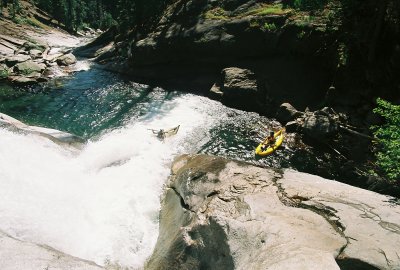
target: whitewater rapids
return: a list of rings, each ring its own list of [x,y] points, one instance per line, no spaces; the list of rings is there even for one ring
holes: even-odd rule
[[[71,255],[105,266],[118,266],[132,268],[141,268],[153,249],[158,236],[158,217],[160,205],[160,197],[169,174],[171,161],[178,154],[196,152],[208,139],[208,130],[226,113],[220,104],[202,97],[186,94],[153,106],[146,114],[130,119],[121,127],[105,131],[99,136],[88,141],[83,148],[77,152],[59,145],[43,137],[18,133],[0,128],[0,230],[18,239],[46,245]],[[178,134],[161,142],[147,129],[152,128],[171,128],[181,124]]]

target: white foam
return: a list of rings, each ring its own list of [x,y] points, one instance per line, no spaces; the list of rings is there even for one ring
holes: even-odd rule
[[[111,131],[94,141],[90,141],[78,156],[46,139],[32,135],[20,135],[0,128],[0,229],[20,239],[47,245],[72,255],[104,265],[107,261],[127,267],[141,267],[146,259],[151,253],[158,235],[158,225],[159,201],[163,186],[169,174],[171,161],[177,154],[197,149],[213,123],[213,109],[220,105],[204,98],[191,95],[184,95],[155,107],[147,115],[137,120],[133,120],[121,128]],[[168,138],[163,144],[147,128],[169,128],[181,124],[178,135]]]
[[[71,72],[78,71],[86,71],[90,69],[93,64],[93,62],[89,60],[78,60],[73,66],[69,67],[69,71]]]

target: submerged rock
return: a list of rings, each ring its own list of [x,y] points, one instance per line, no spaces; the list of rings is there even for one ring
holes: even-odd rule
[[[163,200],[160,221],[160,234],[153,254],[146,265],[147,269],[313,269],[341,269],[354,262],[363,269],[395,269],[400,268],[397,246],[400,241],[400,206],[390,202],[390,197],[315,176],[290,170],[279,171],[257,167],[249,164],[206,155],[184,155],[176,159],[172,166],[172,176]]]

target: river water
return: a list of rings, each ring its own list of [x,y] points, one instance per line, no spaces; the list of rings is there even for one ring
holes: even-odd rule
[[[158,235],[158,215],[160,207],[160,197],[169,174],[172,159],[181,153],[206,153],[244,160],[255,163],[280,167],[286,162],[290,149],[284,146],[275,156],[261,161],[254,158],[254,148],[267,131],[260,123],[275,124],[257,114],[231,109],[207,98],[186,93],[171,91],[127,81],[112,73],[94,68],[87,71],[76,72],[73,76],[54,80],[42,86],[20,89],[0,85],[0,111],[29,124],[62,130],[81,136],[86,142],[80,150],[62,147],[43,137],[18,133],[0,127],[0,230],[22,240],[47,245],[77,257],[94,261],[101,265],[117,265],[130,268],[140,268],[151,253]],[[170,128],[180,125],[179,133],[161,143],[149,129]]]
[[[46,245],[80,258],[93,261],[100,265],[133,269],[141,268],[153,249],[158,236],[158,218],[161,197],[170,172],[171,163],[175,156],[185,153],[206,153],[249,162],[259,166],[267,166],[277,168],[292,168],[332,178],[336,176],[335,161],[326,150],[311,149],[294,134],[288,134],[283,144],[273,155],[260,159],[254,157],[254,149],[270,129],[279,129],[279,123],[254,113],[232,109],[205,97],[136,83],[104,70],[90,67],[91,62],[79,61],[80,71],[69,77],[56,78],[44,85],[21,89],[0,84],[0,111],[28,124],[66,131],[82,137],[86,142],[78,149],[59,145],[43,137],[20,133],[0,127],[0,230],[18,239]],[[180,125],[179,133],[162,142],[156,138],[150,129],[170,128]]]

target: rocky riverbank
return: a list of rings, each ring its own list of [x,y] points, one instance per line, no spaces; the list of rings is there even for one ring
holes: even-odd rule
[[[400,267],[400,259],[397,249],[400,238],[400,204],[393,198],[382,195],[311,175],[288,170],[275,170],[257,167],[244,163],[211,156],[199,155],[184,155],[176,159],[172,166],[172,174],[163,200],[160,221],[160,235],[154,252],[146,265],[146,269],[311,269],[322,269],[396,269]]]
[[[34,84],[47,81],[51,78],[67,74],[76,70],[73,66],[77,61],[75,56],[71,53],[72,49],[94,37],[98,33],[86,33],[85,37],[74,36],[56,26],[51,17],[30,3],[23,1],[21,3],[24,16],[13,19],[5,13],[0,19],[0,81],[3,80],[20,85],[25,85]]]

